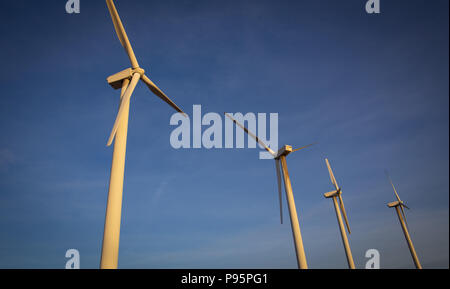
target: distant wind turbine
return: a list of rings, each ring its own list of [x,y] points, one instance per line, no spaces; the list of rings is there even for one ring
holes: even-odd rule
[[[108,83],[115,89],[121,88],[120,103],[119,109],[110,135],[106,146],[110,146],[115,138],[114,148],[112,162],[105,221],[101,260],[100,268],[116,269],[118,265],[119,242],[123,186],[126,146],[130,99],[139,80],[143,81],[153,93],[159,97],[177,111],[184,114],[181,109],[160,90],[145,74],[144,69],[140,68],[122,23],[115,6],[112,0],[105,0],[112,18],[113,24],[118,37],[123,47],[124,47],[131,62],[132,67],[126,69],[107,78]]]
[[[331,181],[334,186],[336,190],[329,192],[324,194],[325,198],[332,198],[334,205],[339,226],[344,247],[346,254],[348,265],[350,269],[355,269],[355,265],[349,243],[346,233],[341,214],[341,210],[344,217],[346,226],[349,234],[351,234],[349,223],[344,204],[342,197],[342,190],[338,185],[330,165],[328,159],[325,159],[329,173]],[[339,205],[338,202],[338,198],[339,200]]]
[[[280,208],[280,216],[281,224],[283,223],[282,204],[281,173],[283,175],[286,195],[290,215],[291,227],[293,235],[298,267],[300,269],[308,269],[307,262],[302,239],[293,193],[286,160],[286,156],[291,153],[311,146],[312,144],[292,150],[292,146],[286,145],[281,148],[277,153],[271,149],[255,135],[231,116],[225,112],[225,115],[231,119],[235,124],[241,128],[250,136],[254,139],[267,151],[272,155],[275,160],[277,177],[278,188]],[[281,163],[281,172],[280,169],[280,161]]]
[[[392,181],[387,171],[385,171],[386,175],[390,182],[394,191],[397,201],[392,202],[388,203],[388,207],[392,208],[393,207],[395,208],[406,240],[413,260],[415,265],[417,269],[422,269],[422,267],[419,260],[413,244],[410,236],[406,219],[405,211],[404,211],[403,207],[410,209],[400,198]]]

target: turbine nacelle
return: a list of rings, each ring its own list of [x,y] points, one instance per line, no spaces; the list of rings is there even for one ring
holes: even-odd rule
[[[386,205],[391,208],[393,207],[400,206],[407,208],[408,209],[410,208],[406,205],[405,204],[403,201],[393,201],[395,202],[391,202]]]
[[[329,192],[325,193],[324,196],[326,198],[331,198],[335,196],[339,196],[341,194],[341,190],[339,189],[340,190],[336,190]]]
[[[402,205],[402,203],[398,201],[393,201],[395,202],[391,202],[386,205],[391,208],[394,207]]]
[[[280,148],[274,157],[274,159],[278,159],[282,156],[286,156],[292,152],[293,152],[292,146],[288,145],[285,145],[281,148]]]
[[[290,154],[291,153],[304,149],[313,145],[317,144],[318,143],[313,143],[296,149],[293,149],[292,146],[288,145],[284,145],[283,147],[279,149],[277,153],[272,152],[272,156],[273,155],[275,160],[279,160],[281,156],[286,156]]]
[[[107,81],[113,88],[117,90],[122,88],[122,84],[125,79],[131,80],[133,74],[138,73],[142,76],[143,75],[145,74],[145,70],[139,67],[137,68],[128,68],[108,77],[107,76]]]

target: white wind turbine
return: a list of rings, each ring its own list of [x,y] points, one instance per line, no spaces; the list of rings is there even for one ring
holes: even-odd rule
[[[144,69],[140,68],[122,23],[115,6],[112,0],[106,0],[107,5],[112,18],[113,24],[118,37],[122,45],[125,49],[132,66],[107,78],[108,83],[115,89],[121,89],[120,102],[119,110],[106,146],[110,146],[115,138],[107,204],[102,249],[101,261],[100,268],[117,268],[118,264],[119,241],[120,229],[123,186],[126,146],[130,98],[139,80],[143,81],[153,93],[159,97],[177,111],[184,114],[181,109],[160,90],[145,74]]]
[[[327,167],[329,172],[330,178],[332,183],[335,188],[335,190],[324,194],[325,198],[332,198],[341,234],[341,236],[346,254],[348,265],[350,269],[355,269],[355,265],[349,243],[342,218],[341,213],[343,214],[346,226],[349,234],[351,234],[350,228],[347,215],[342,197],[342,191],[337,182],[334,176],[333,172],[329,163],[328,159],[325,159]],[[338,202],[338,198],[339,200],[339,205]]]
[[[393,207],[395,208],[406,240],[414,263],[417,269],[422,269],[422,266],[420,262],[417,254],[411,239],[408,228],[408,224],[407,224],[405,212],[403,207],[410,209],[400,198],[392,181],[387,171],[385,171],[385,173],[391,184],[395,194],[397,201],[392,202],[387,204],[387,206],[391,208]]]
[[[278,152],[275,152],[271,149],[255,135],[226,112],[225,115],[231,119],[235,124],[241,128],[250,136],[254,139],[267,151],[272,155],[275,161],[276,167],[278,190],[279,195],[280,215],[281,224],[283,224],[282,203],[281,175],[283,176],[287,201],[288,205],[293,236],[297,259],[298,269],[308,269],[299,223],[297,212],[294,199],[293,192],[287,166],[286,157],[289,154],[311,146],[312,144],[292,150],[292,146],[288,145],[283,146]],[[280,161],[281,163],[281,171],[280,168]]]

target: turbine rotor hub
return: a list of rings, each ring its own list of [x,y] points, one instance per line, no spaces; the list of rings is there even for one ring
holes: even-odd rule
[[[145,70],[139,67],[132,69],[133,74],[135,73],[139,73],[141,76],[145,74]]]

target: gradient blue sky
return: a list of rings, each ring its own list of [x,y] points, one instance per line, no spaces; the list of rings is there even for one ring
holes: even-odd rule
[[[249,1],[161,1],[117,0],[116,4],[141,65],[155,82],[187,112],[192,113],[192,104],[201,104],[204,112],[279,112],[279,143],[298,146],[317,141],[316,146],[289,156],[288,163],[308,261],[310,268],[347,268],[332,202],[323,198],[323,193],[332,190],[324,160],[328,156],[342,190],[352,229],[350,240],[357,268],[364,268],[366,250],[372,248],[380,250],[382,268],[413,268],[413,263],[394,211],[385,205],[395,198],[383,171],[388,168],[401,196],[412,209],[407,214],[412,237],[423,266],[427,268],[449,267],[449,74],[449,1],[381,0],[381,15],[367,15],[364,9],[365,0]],[[16,0],[0,2],[1,59],[0,154],[0,268],[64,268],[66,250],[73,247],[81,251],[81,268],[97,268],[99,264],[112,149],[105,146],[118,107],[118,94],[108,86],[106,77],[129,66],[128,59],[116,36],[104,1],[81,0],[81,15],[65,14],[65,1],[32,1]],[[132,98],[128,140],[119,264],[120,268],[297,268],[289,223],[279,224],[274,161],[258,159],[257,149],[173,149],[169,142],[171,109],[140,84]]]

